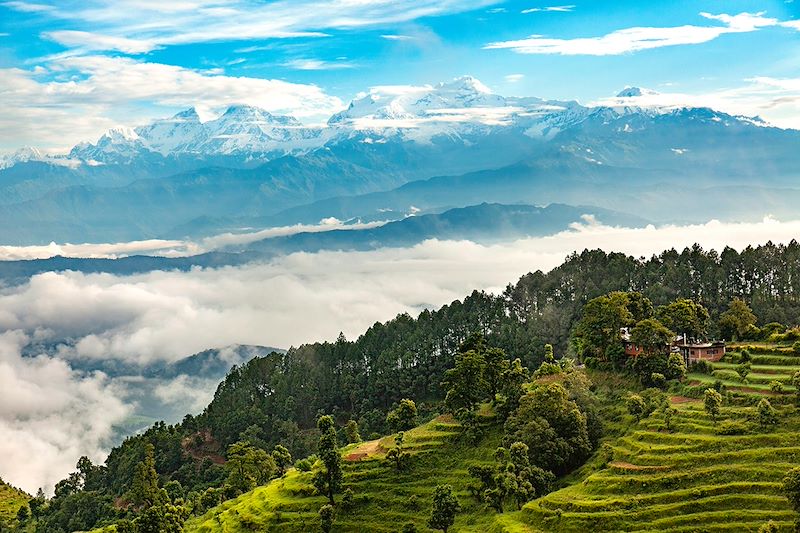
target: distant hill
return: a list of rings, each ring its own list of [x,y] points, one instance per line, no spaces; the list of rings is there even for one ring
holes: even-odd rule
[[[287,236],[274,237],[217,252],[212,252],[189,257],[173,258],[145,256],[134,256],[116,259],[70,258],[59,256],[45,259],[10,261],[0,261],[0,279],[10,283],[22,283],[31,276],[41,272],[71,270],[89,273],[105,272],[126,275],[156,270],[187,270],[195,266],[210,267],[237,265],[300,251],[313,252],[323,250],[370,250],[385,247],[405,247],[417,244],[427,239],[467,239],[485,243],[516,239],[529,236],[544,236],[568,229],[571,223],[582,222],[586,214],[603,224],[636,227],[645,226],[649,222],[640,216],[589,206],[573,206],[554,204],[544,207],[525,205],[484,204],[452,209],[439,213],[411,216],[373,228],[305,232]]]
[[[463,239],[483,243],[492,243],[527,237],[551,235],[569,228],[570,224],[585,221],[582,217],[591,216],[595,220],[608,225],[638,227],[646,225],[648,221],[638,216],[590,206],[571,206],[560,204],[552,204],[545,207],[526,205],[510,205],[484,203],[479,205],[450,209],[442,213],[411,216],[370,229],[342,229],[323,232],[310,232],[266,239],[247,245],[247,250],[276,253],[288,253],[297,251],[344,250],[368,250],[386,247],[405,247],[414,245],[428,239],[453,240]]]

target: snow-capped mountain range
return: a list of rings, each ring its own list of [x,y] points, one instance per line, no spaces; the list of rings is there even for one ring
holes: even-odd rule
[[[0,159],[0,170],[21,162],[38,161],[70,166],[132,163],[142,156],[236,156],[265,162],[281,155],[303,153],[330,143],[356,139],[366,143],[382,143],[392,139],[430,144],[437,136],[463,139],[509,128],[516,128],[529,137],[546,139],[591,117],[601,116],[610,121],[627,115],[648,117],[682,111],[674,106],[640,105],[638,101],[659,94],[646,89],[628,87],[618,94],[612,106],[588,107],[573,101],[545,100],[533,97],[506,97],[493,93],[477,79],[466,76],[433,86],[411,87],[378,87],[357,96],[346,109],[333,115],[324,126],[305,126],[292,116],[278,115],[247,105],[233,105],[217,118],[204,122],[193,108],[137,128],[118,128],[110,130],[93,143],[85,142],[76,145],[68,154],[55,156],[44,155],[34,148],[26,148]],[[764,126],[763,121],[706,110],[707,119],[720,121],[736,119]]]

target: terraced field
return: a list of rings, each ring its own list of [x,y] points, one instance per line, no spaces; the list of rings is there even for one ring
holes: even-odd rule
[[[745,385],[737,378],[721,380],[731,392],[730,400],[723,408],[722,419],[715,425],[705,412],[701,400],[677,396],[671,397],[671,406],[678,411],[671,421],[671,431],[667,431],[662,410],[657,411],[622,437],[611,441],[607,464],[591,469],[577,482],[526,505],[522,521],[542,531],[565,532],[604,531],[666,531],[673,532],[718,531],[756,532],[765,522],[772,520],[784,531],[793,531],[795,516],[781,490],[781,481],[787,471],[800,464],[800,416],[793,404],[794,388],[787,386],[781,394],[771,393],[768,383],[774,379],[785,381],[800,368],[800,358],[782,352],[754,356],[753,373]],[[776,428],[764,432],[757,424],[752,404],[765,394],[777,406],[780,423]],[[694,389],[717,381],[719,377],[692,373],[688,378]],[[730,361],[715,364],[715,370],[728,370],[736,365]],[[738,355],[734,352],[728,359],[735,360]],[[761,375],[771,378],[765,384]]]
[[[452,530],[467,532],[505,531],[524,532],[533,530],[513,518],[520,513],[507,513],[500,515],[486,511],[484,506],[469,495],[467,485],[471,480],[466,470],[471,464],[492,463],[494,450],[499,444],[501,435],[498,431],[485,437],[478,447],[459,440],[460,427],[450,419],[441,417],[432,422],[406,432],[406,448],[414,455],[413,468],[407,473],[398,473],[383,460],[387,450],[395,445],[391,437],[345,448],[345,485],[354,491],[354,507],[349,510],[339,509],[334,528],[338,532],[397,532],[406,522],[413,522],[420,531],[427,531],[425,523],[430,511],[430,504],[434,487],[441,483],[451,483],[463,508]],[[282,478],[214,508],[206,514],[187,523],[186,532],[280,531],[285,532],[300,532],[317,531],[319,527],[318,509],[327,501],[324,497],[312,495],[311,474],[292,470]]]

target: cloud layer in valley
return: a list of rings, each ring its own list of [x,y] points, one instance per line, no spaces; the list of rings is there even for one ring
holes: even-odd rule
[[[287,347],[306,342],[335,339],[340,330],[352,339],[375,322],[389,319],[402,312],[416,313],[425,307],[437,307],[468,294],[473,288],[497,291],[530,270],[554,268],[572,251],[598,247],[644,257],[674,246],[680,248],[698,242],[706,248],[742,247],[767,241],[786,242],[800,234],[800,221],[782,222],[769,219],[756,223],[725,224],[717,222],[691,226],[633,229],[604,227],[589,220],[552,237],[526,239],[488,247],[470,242],[429,241],[408,249],[385,249],[368,252],[298,253],[264,264],[185,272],[156,272],[126,277],[104,274],[44,273],[19,286],[0,288],[0,431],[5,436],[0,446],[0,471],[6,480],[30,491],[52,484],[73,469],[77,458],[85,454],[98,460],[111,443],[114,425],[123,422],[135,408],[125,402],[127,384],[112,380],[99,373],[78,373],[69,367],[77,361],[120,359],[133,364],[164,360],[173,361],[205,349],[239,343]],[[192,406],[200,408],[213,390],[214,384],[183,379],[158,388],[155,395],[169,403],[179,390],[197,389]],[[24,357],[20,354],[32,345],[63,343],[54,356]]]

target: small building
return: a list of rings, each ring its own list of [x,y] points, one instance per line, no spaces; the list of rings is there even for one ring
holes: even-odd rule
[[[687,367],[692,363],[702,360],[712,362],[716,362],[722,359],[726,352],[726,345],[724,341],[699,341],[682,337],[676,337],[670,345],[664,347],[665,352],[680,353],[682,356]],[[644,352],[642,347],[637,345],[631,341],[629,328],[621,328],[620,335],[626,356],[635,357],[641,356]]]
[[[686,364],[703,360],[703,361],[716,362],[723,358],[726,352],[726,343],[721,341],[702,342],[682,339],[673,344],[673,349],[677,349],[678,353],[681,353]]]

